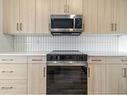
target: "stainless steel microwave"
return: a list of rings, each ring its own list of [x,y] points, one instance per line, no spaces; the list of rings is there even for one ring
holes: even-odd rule
[[[84,28],[83,21],[83,16],[81,15],[51,15],[51,20],[50,24],[51,22],[50,26],[51,34],[54,35],[80,35],[83,31],[83,26]]]

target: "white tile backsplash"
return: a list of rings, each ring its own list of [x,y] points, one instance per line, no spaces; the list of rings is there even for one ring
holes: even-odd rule
[[[119,36],[119,51],[122,52],[127,52],[127,35],[123,35]]]
[[[118,37],[115,35],[86,35],[82,36],[15,36],[14,39],[14,43],[15,51],[22,52],[40,52],[44,51],[61,50],[72,50],[89,51],[104,51],[111,52],[109,51],[113,52],[118,51]]]

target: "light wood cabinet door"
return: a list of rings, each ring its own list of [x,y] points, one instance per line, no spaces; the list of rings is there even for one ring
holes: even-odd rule
[[[4,26],[3,24],[4,29],[4,33],[11,34],[15,34],[30,33],[34,33],[35,31],[35,3],[36,5],[35,0],[3,0],[4,2]]]
[[[50,24],[49,26],[50,20],[50,0],[36,0],[36,33],[49,33],[50,29]]]
[[[0,64],[0,79],[4,79],[2,80],[7,79],[27,79],[27,64],[20,63],[18,64],[19,63],[14,64],[8,63],[10,64],[5,63],[4,64]]]
[[[121,70],[121,66],[123,65],[119,65],[113,64],[115,65],[111,64],[106,66],[106,72],[107,70],[106,75],[106,94],[118,94],[116,95],[120,94],[120,90],[121,80],[121,73],[122,75]]]
[[[122,65],[121,72],[121,81],[120,90],[120,94],[125,95],[127,95],[127,65]]]
[[[3,8],[3,22],[4,20],[3,25],[3,29],[4,33],[11,34],[20,32],[19,31],[18,27],[19,23],[19,0],[3,0],[3,5],[4,3]]]
[[[35,31],[35,4],[36,4],[35,0],[20,0],[20,33],[34,33]]]
[[[87,34],[93,34],[97,33],[97,28],[98,22],[97,21],[97,17],[98,13],[97,15],[98,10],[97,12],[98,8],[98,0],[86,0],[83,2],[84,4],[83,12],[84,16],[84,24],[85,22],[84,27],[84,33]]]
[[[114,3],[114,0],[98,0],[98,27],[97,25],[98,29],[98,35],[99,33],[104,34],[110,34],[115,33],[116,30],[114,29],[115,25],[114,27],[115,24],[113,15],[114,15],[113,11],[114,13],[114,5],[113,7]]]
[[[45,64],[37,63],[34,64],[28,63],[28,95],[46,95],[46,65]]]
[[[27,80],[0,80],[0,95],[27,95]]]
[[[105,65],[97,64],[91,64],[89,65],[88,74],[88,94],[91,95],[102,95],[106,93],[106,66]]]
[[[63,14],[67,13],[67,0],[51,0],[51,14]]]
[[[69,14],[77,14],[80,15],[78,14],[82,15],[83,13],[83,0],[67,0],[67,6],[68,8],[67,9]]]
[[[119,12],[118,10],[119,14],[119,33],[122,34],[126,34],[127,32],[127,0],[119,0]]]

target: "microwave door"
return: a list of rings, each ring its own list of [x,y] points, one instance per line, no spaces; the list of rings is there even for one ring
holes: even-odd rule
[[[69,18],[55,18],[51,19],[51,30],[55,32],[72,32],[74,27],[74,20]]]

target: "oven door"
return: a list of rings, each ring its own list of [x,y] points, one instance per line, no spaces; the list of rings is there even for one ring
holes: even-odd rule
[[[87,67],[81,66],[48,66],[47,69],[47,94],[50,95],[64,95],[62,94],[71,95],[86,95],[87,93]]]

